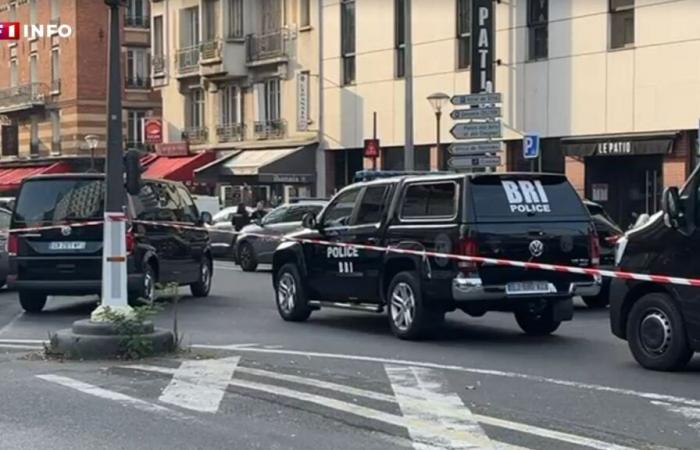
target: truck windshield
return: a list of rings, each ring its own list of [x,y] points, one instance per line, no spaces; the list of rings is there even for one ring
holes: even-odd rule
[[[103,215],[104,195],[104,184],[103,180],[87,179],[45,179],[41,180],[28,181],[23,184],[16,205],[13,227],[28,227],[50,225],[76,221],[102,219]]]
[[[475,177],[472,181],[472,197],[474,212],[477,218],[481,220],[516,221],[522,222],[533,221],[590,220],[589,216],[579,197],[568,181],[562,176],[543,175],[534,177],[526,175],[520,176],[515,175],[506,177],[496,175]]]

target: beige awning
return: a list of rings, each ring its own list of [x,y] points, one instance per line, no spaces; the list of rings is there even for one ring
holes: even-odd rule
[[[224,167],[230,170],[233,175],[259,175],[259,169],[269,164],[274,162],[302,149],[302,147],[294,147],[292,148],[269,149],[257,150],[245,150],[230,159],[224,163]]]

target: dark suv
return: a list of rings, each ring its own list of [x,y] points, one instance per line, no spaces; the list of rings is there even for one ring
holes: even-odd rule
[[[327,305],[381,312],[386,306],[392,331],[400,338],[418,338],[441,322],[445,313],[458,308],[473,316],[481,316],[488,311],[513,311],[519,325],[526,333],[536,335],[548,334],[556,330],[561,322],[573,318],[573,295],[595,296],[600,290],[600,280],[586,275],[485,264],[417,254],[400,253],[403,249],[582,267],[593,267],[599,263],[599,244],[589,215],[573,188],[562,175],[502,174],[443,175],[405,177],[358,183],[345,188],[334,197],[316,221],[312,215],[305,217],[305,230],[287,236],[305,241],[286,241],[277,248],[273,258],[273,278],[279,312],[284,320],[305,320],[313,310]],[[364,244],[395,249],[400,252],[367,250],[336,244]],[[312,243],[311,239],[325,241],[330,244]]]
[[[9,285],[17,290],[22,307],[28,312],[41,312],[49,295],[88,295],[101,293],[103,225],[74,226],[82,223],[102,220],[105,188],[104,176],[96,174],[39,175],[25,180],[20,189],[11,223],[12,232],[6,244],[10,258]],[[128,286],[130,303],[140,300],[150,302],[156,297],[156,283],[190,285],[193,296],[204,297],[209,294],[213,270],[208,232],[203,229],[196,230],[173,226],[177,224],[200,226],[209,218],[207,212],[200,215],[188,191],[182,184],[158,180],[144,180],[140,193],[135,196],[128,196],[128,219],[126,240],[128,256]]]

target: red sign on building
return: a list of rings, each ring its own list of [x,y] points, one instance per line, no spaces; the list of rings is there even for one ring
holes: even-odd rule
[[[177,142],[173,143],[162,143],[156,145],[156,154],[168,157],[189,156],[189,144],[186,142]]]
[[[162,143],[163,139],[163,128],[162,119],[160,118],[149,117],[144,119],[144,130],[145,142],[148,144],[158,144]]]
[[[366,139],[364,142],[364,158],[378,158],[380,155],[380,144],[378,139]]]

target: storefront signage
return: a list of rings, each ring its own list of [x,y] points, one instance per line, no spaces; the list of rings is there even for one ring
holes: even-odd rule
[[[172,157],[185,156],[189,156],[189,144],[186,142],[177,142],[173,143],[162,143],[156,145],[156,153],[161,156]]]
[[[298,131],[307,131],[310,122],[309,105],[309,72],[300,72],[297,76],[297,127]]]
[[[148,144],[158,144],[162,143],[163,139],[163,127],[161,118],[153,117],[149,117],[144,119],[143,125],[144,129],[145,142]]]
[[[597,155],[627,155],[632,154],[632,143],[629,141],[607,141],[605,142],[601,142],[597,144]]]
[[[364,158],[378,158],[380,154],[380,143],[378,139],[366,139],[364,142]]]
[[[305,174],[260,174],[258,177],[259,182],[264,183],[278,183],[301,184],[306,184],[314,182],[314,176]]]
[[[472,0],[472,15],[471,60],[472,64],[471,71],[471,92],[475,93],[484,92],[492,92],[495,80],[494,73],[494,41],[493,0]]]

